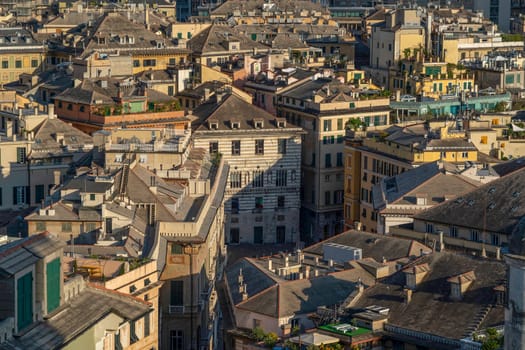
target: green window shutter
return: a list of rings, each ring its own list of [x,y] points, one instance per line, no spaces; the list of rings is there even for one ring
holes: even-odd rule
[[[17,280],[17,326],[19,331],[30,325],[32,323],[33,315],[33,292],[32,283],[33,281],[32,272],[30,272],[25,275],[21,277]]]
[[[47,299],[47,312],[49,313],[56,309],[60,304],[60,259],[56,258],[47,264],[46,270],[47,274],[46,277]]]

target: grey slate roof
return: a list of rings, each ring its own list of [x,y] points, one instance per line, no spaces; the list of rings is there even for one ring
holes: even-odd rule
[[[502,284],[505,278],[505,264],[500,261],[494,261],[444,252],[424,256],[418,260],[419,264],[428,264],[430,270],[413,293],[409,303],[404,303],[403,290],[406,283],[404,273],[400,271],[365,290],[364,295],[355,304],[353,311],[359,311],[366,307],[374,305],[389,308],[388,324],[403,328],[440,336],[451,339],[460,339],[474,330],[501,325],[504,319],[503,306],[494,306],[495,295],[494,288]],[[451,301],[450,296],[450,285],[447,279],[469,271],[474,271],[475,279],[465,293],[461,301]],[[476,324],[478,317],[486,308],[488,312],[483,322]]]
[[[33,264],[40,259],[64,247],[64,244],[60,241],[51,237],[51,236],[47,231],[36,235],[0,246],[0,276],[11,276],[17,272]]]
[[[475,229],[481,232],[490,232],[501,233],[510,235],[519,221],[525,214],[525,172],[525,168],[523,168],[484,185],[453,200],[441,204],[417,214],[413,217],[419,220]]]
[[[367,287],[374,283],[372,276],[363,269],[357,266],[341,271],[309,279],[285,280],[277,277],[273,278],[259,268],[258,263],[249,258],[243,258],[227,269],[226,279],[232,300],[236,307],[272,317],[283,317],[314,312],[320,306],[330,306],[343,302],[356,288],[356,284],[361,280]],[[243,301],[240,293],[238,279],[242,268],[243,283],[246,284],[248,299]]]
[[[521,157],[519,158],[510,160],[506,162],[500,163],[492,166],[492,170],[493,170],[500,176],[504,176],[514,171],[521,169],[525,166],[525,157]]]
[[[328,78],[319,78],[317,79],[308,81],[300,85],[290,89],[283,93],[282,92],[282,96],[305,100],[308,99],[312,99],[313,101],[314,96],[321,96],[323,100],[331,96],[334,96],[340,93],[351,94],[353,88],[351,86],[344,84],[337,80]]]
[[[477,183],[458,175],[452,174],[446,175],[440,168],[437,162],[424,164],[413,169],[404,172],[396,176],[383,179],[380,183],[375,185],[372,191],[374,208],[378,210],[383,210],[388,204],[417,205],[416,198],[419,196],[426,198],[426,205],[435,205],[467,192],[478,187],[482,183]]]
[[[47,210],[45,215],[39,215],[39,211],[36,211],[25,217],[25,220],[32,221],[100,221],[102,220],[100,212],[98,210],[90,208],[81,208],[77,209],[67,205],[60,201],[45,209],[54,209],[55,211],[54,215],[49,215]]]
[[[243,281],[247,286],[247,291],[248,295],[254,295],[260,293],[269,288],[277,284],[276,280],[275,280],[261,270],[247,259],[245,258],[239,260],[228,268],[225,273],[225,279],[229,287],[232,300],[234,305],[236,305],[242,302],[242,295],[239,293],[238,282],[239,275],[242,270]]]
[[[193,111],[193,115],[197,116],[201,124],[196,130],[196,132],[214,132],[217,130],[210,130],[208,125],[204,124],[204,120],[214,120],[218,121],[218,131],[225,130],[233,131],[229,121],[235,121],[240,123],[238,131],[258,130],[255,126],[254,119],[260,119],[264,121],[264,125],[261,129],[267,131],[284,129],[286,130],[299,129],[299,128],[287,122],[285,128],[279,128],[275,122],[276,117],[262,109],[249,103],[234,95],[230,94],[223,98],[222,102],[217,105],[213,100],[203,104]]]
[[[389,134],[385,139],[387,142],[391,142],[402,145],[407,146],[413,145],[415,149],[424,150],[441,150],[445,151],[452,150],[459,150],[470,151],[477,150],[473,143],[461,138],[449,138],[441,139],[436,137],[433,131],[430,130],[427,124],[420,123],[402,127],[397,125],[389,128],[385,131]]]
[[[0,50],[2,53],[11,52],[19,52],[22,50],[28,52],[44,52],[45,49],[43,44],[35,39],[32,35],[31,32],[26,29],[19,27],[13,27],[9,28],[8,27],[4,28],[0,28],[0,38],[3,38],[3,41],[0,45]]]
[[[82,192],[91,193],[104,193],[112,187],[114,183],[108,182],[100,182],[96,181],[92,178],[88,177],[87,175],[83,175],[73,179],[64,185],[63,189],[66,190],[77,189]]]
[[[211,26],[197,34],[187,42],[187,46],[192,52],[203,55],[220,52],[231,55],[227,42],[230,41],[235,41],[239,42],[238,52],[246,52],[254,50],[252,49],[268,50],[269,47],[254,41],[239,32],[235,29],[227,25],[217,24],[212,24]]]
[[[122,53],[127,52],[134,52],[137,50],[157,50],[157,43],[162,41],[165,46],[164,50],[170,50],[174,52],[183,53],[188,51],[186,50],[177,48],[171,41],[165,39],[146,29],[144,25],[139,23],[135,23],[127,19],[123,14],[116,13],[108,13],[99,20],[96,26],[92,31],[92,35],[88,40],[83,56],[88,55],[94,51],[108,52],[118,50]],[[120,44],[120,38],[125,38],[133,36],[134,40],[133,44],[126,40],[124,44]],[[101,37],[105,38],[105,43],[99,43],[97,37]]]
[[[134,82],[128,81],[128,79],[108,78],[96,78],[92,79],[83,79],[78,86],[67,89],[54,98],[60,101],[78,103],[89,105],[97,104],[102,105],[110,105],[116,103],[119,95],[124,98],[132,98],[145,99],[156,102],[175,102],[174,98],[163,93],[152,89],[140,87]]]
[[[241,10],[243,15],[253,11],[257,16],[262,15],[263,8],[263,4],[268,3],[263,0],[231,0],[223,2],[223,3],[211,12],[213,16],[223,16],[228,17],[232,15],[234,11]],[[272,2],[274,5],[270,11],[292,11],[297,14],[304,10],[311,11],[316,11],[326,13],[326,11],[320,4],[302,0],[300,1],[277,0]]]
[[[4,350],[17,348],[27,350],[48,350],[61,348],[69,342],[77,338],[84,332],[110,314],[115,314],[127,321],[135,320],[147,314],[151,311],[150,305],[139,299],[127,296],[113,291],[92,287],[87,287],[84,291],[65,305],[56,310],[48,319],[38,322],[37,325],[21,336],[14,340],[0,346]]]
[[[372,258],[379,262],[384,258],[388,261],[420,255],[420,249],[427,250],[431,249],[416,241],[401,239],[389,236],[381,235],[360,231],[351,230],[332,237],[311,246],[307,247],[303,250],[305,254],[313,254],[323,256],[323,243],[332,243],[361,248],[364,258]]]
[[[48,118],[36,130],[34,138],[35,141],[32,147],[31,158],[45,158],[50,156],[63,154],[68,152],[68,149],[72,151],[77,150],[81,151],[82,148],[93,144],[93,140],[92,137],[84,133],[67,123],[57,118]],[[55,136],[57,134],[63,134],[63,143],[57,142]],[[66,149],[62,146],[67,146],[67,149]]]

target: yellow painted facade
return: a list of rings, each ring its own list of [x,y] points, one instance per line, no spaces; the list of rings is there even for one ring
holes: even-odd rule
[[[491,52],[496,50],[499,51],[519,51],[524,49],[524,41],[512,42],[506,42],[500,41],[498,37],[488,37],[482,40],[476,37],[458,38],[451,37],[442,40],[442,61],[449,63],[457,64],[460,60],[481,58]]]
[[[391,71],[391,76],[389,89],[393,91],[401,90],[403,94],[420,95],[438,99],[442,96],[448,94],[457,95],[462,91],[473,91],[475,84],[475,74],[467,73],[466,70],[458,69],[456,65],[448,64],[445,62],[422,62],[412,58],[400,60],[396,71]]]
[[[376,137],[366,137],[365,132],[357,131],[354,137],[346,140],[345,149],[345,178],[344,215],[346,229],[358,226],[363,230],[375,231],[379,217],[372,204],[372,189],[374,185],[380,182],[382,178],[396,175],[424,163],[439,161],[444,161],[452,163],[478,162],[478,151],[472,148],[464,149],[443,144],[438,150],[430,147],[419,149],[413,145],[404,145],[393,141],[386,142],[380,134]],[[464,139],[464,133],[450,133],[447,126],[432,126],[433,129],[440,129],[441,140]]]
[[[149,50],[147,54],[142,53],[138,52],[132,54],[133,64],[133,75],[150,69],[161,70],[167,69],[168,67],[189,62],[189,52],[162,52],[165,50]]]
[[[19,80],[19,75],[24,73],[31,74],[35,74],[35,73],[43,70],[43,66],[45,63],[45,53],[42,51],[24,52],[23,51],[19,53],[0,53],[0,84],[4,84]]]

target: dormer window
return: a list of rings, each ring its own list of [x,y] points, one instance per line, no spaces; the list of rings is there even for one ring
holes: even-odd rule
[[[231,121],[231,128],[234,129],[240,129],[240,122],[238,121]]]
[[[464,294],[472,283],[476,278],[474,271],[470,271],[449,278],[446,280],[450,283],[451,291],[450,297],[454,300],[461,300]]]
[[[430,270],[429,266],[426,262],[422,264],[418,265],[405,269],[404,271],[406,279],[406,286],[408,289],[415,290],[417,286],[423,279],[427,275]]]
[[[210,120],[212,121],[208,121],[210,131],[211,130],[217,130],[218,128],[218,124],[219,124],[217,120]]]
[[[260,129],[262,129],[264,126],[264,121],[260,119],[254,119],[254,124],[255,128]]]
[[[286,127],[286,119],[282,118],[278,118],[280,119],[276,119],[276,124],[278,128],[282,128]]]

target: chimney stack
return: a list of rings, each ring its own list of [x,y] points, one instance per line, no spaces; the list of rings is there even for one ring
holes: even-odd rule
[[[239,272],[238,281],[238,282],[240,286],[243,285],[244,279],[243,281],[242,267]]]
[[[48,118],[50,119],[54,118],[54,105],[55,104],[51,103],[47,105],[48,114]]]
[[[269,258],[268,263],[268,270],[271,271],[272,271],[272,266],[273,268],[272,264],[273,266],[271,258]]]
[[[405,304],[409,304],[410,303],[413,291],[410,289],[406,288],[403,290],[404,294],[404,302]]]

